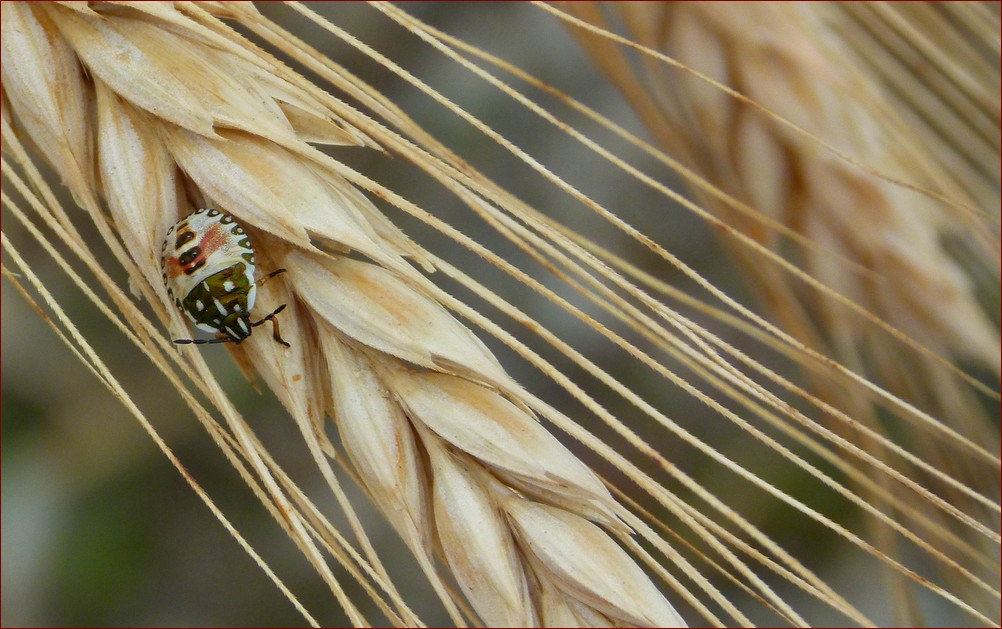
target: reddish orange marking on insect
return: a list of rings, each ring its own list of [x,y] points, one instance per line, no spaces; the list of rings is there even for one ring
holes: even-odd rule
[[[166,257],[166,273],[169,279],[173,280],[183,274],[183,266],[178,261],[178,257],[171,255]]]
[[[227,231],[220,224],[215,224],[206,230],[205,234],[199,244],[202,254],[196,261],[204,256],[207,257],[224,246],[229,238]]]
[[[183,272],[191,273],[193,268],[204,264],[208,257],[214,252],[222,248],[227,242],[228,235],[224,229],[219,225],[213,225],[206,230],[202,238],[197,245],[201,253],[187,264],[181,265],[177,262],[178,258],[174,257],[171,258],[171,263],[178,268],[174,275],[168,275],[173,277]]]

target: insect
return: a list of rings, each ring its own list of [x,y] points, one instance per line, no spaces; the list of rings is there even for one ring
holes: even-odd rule
[[[290,347],[281,337],[277,315],[286,307],[285,303],[255,323],[250,320],[258,285],[286,270],[279,269],[255,282],[255,252],[243,227],[230,215],[215,209],[201,208],[181,219],[168,230],[161,251],[161,268],[168,295],[177,307],[200,329],[217,335],[215,339],[175,339],[176,344],[239,343],[251,335],[253,328],[271,320],[274,341]]]

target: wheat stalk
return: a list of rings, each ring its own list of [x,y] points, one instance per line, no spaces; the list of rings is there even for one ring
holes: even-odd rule
[[[212,31],[193,17],[205,17],[197,8],[111,7],[97,12],[85,6],[4,4],[4,90],[25,133],[44,152],[79,201],[107,231],[110,242],[121,239],[134,284],[178,334],[184,329],[158,279],[159,241],[170,223],[202,204],[226,210],[251,228],[261,262],[289,273],[260,287],[260,304],[290,304],[281,318],[288,351],[260,333],[232,351],[264,378],[295,417],[331,487],[339,491],[325,454],[334,454],[323,427],[325,411],[333,417],[360,480],[420,560],[458,624],[466,623],[433,565],[437,546],[480,622],[496,626],[623,624],[680,627],[684,622],[635,562],[594,522],[619,533],[629,532],[616,514],[622,510],[596,476],[538,424],[521,391],[481,342],[430,296],[427,282],[402,259],[426,257],[339,173],[335,162],[306,143],[373,145],[317,96],[288,80],[289,71],[260,56],[227,31]],[[239,446],[277,508],[292,512],[293,505],[237,416],[226,414]],[[317,559],[303,521],[292,517],[287,524],[307,553]],[[212,381],[197,351],[188,349],[186,359],[199,376]],[[333,252],[357,251],[372,262],[349,259]],[[106,200],[112,222],[100,215],[99,198]],[[357,625],[367,622],[347,604],[348,615]]]

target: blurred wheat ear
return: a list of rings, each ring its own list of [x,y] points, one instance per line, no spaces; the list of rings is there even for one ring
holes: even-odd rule
[[[728,235],[724,238],[773,321],[798,341],[850,367],[980,444],[998,442],[998,423],[972,390],[970,379],[950,363],[960,360],[999,378],[999,125],[998,16],[989,5],[974,3],[916,5],[808,3],[625,3],[604,7],[594,3],[569,3],[565,8],[593,25],[608,28],[614,15],[630,40],[652,52],[644,55],[614,43],[615,37],[568,25],[610,79],[618,85],[662,147],[690,170],[706,207],[728,225],[783,256],[824,283],[823,291],[763,259],[761,253]],[[898,434],[924,460],[990,496],[998,495],[998,469],[970,466],[968,458],[955,456],[951,441],[921,429]],[[826,377],[808,374],[818,395],[881,431],[885,425],[874,402]],[[945,488],[950,500],[966,511],[975,505]],[[877,443],[863,445],[884,460],[886,451]],[[917,622],[903,603],[899,622]],[[876,537],[876,542],[893,556],[893,542]],[[708,195],[704,180],[717,188]]]
[[[982,266],[998,271],[998,217],[983,209],[998,179],[971,190],[955,172],[936,170],[864,80],[827,70],[813,10],[756,5],[720,15],[710,6],[619,6],[645,73],[640,82],[608,33],[567,22],[636,106],[667,155],[561,94],[559,99],[674,167],[679,165],[704,197],[699,206],[625,163],[471,60],[483,62],[554,95],[555,89],[389,5],[374,5],[385,17],[546,119],[630,176],[740,236],[737,251],[776,324],[739,305],[642,233],[395,63],[297,2],[287,6],[420,89],[536,171],[540,178],[688,275],[724,303],[724,309],[678,293],[489,180],[362,81],[244,3],[9,3],[2,3],[4,207],[158,368],[327,585],[352,625],[423,626],[405,591],[398,591],[340,483],[347,476],[360,486],[399,533],[456,626],[619,626],[750,625],[759,618],[806,626],[817,607],[861,625],[875,622],[757,522],[727,505],[670,455],[683,445],[766,500],[793,509],[802,524],[825,531],[827,542],[861,550],[860,566],[882,566],[892,577],[895,610],[906,620],[921,590],[967,621],[998,623],[998,427],[984,415],[999,393],[953,365],[954,358],[972,359],[999,376],[998,321],[986,315],[961,267],[940,245],[948,227]],[[214,378],[197,347],[176,351],[169,339],[189,332],[163,290],[157,261],[164,232],[182,215],[206,205],[227,211],[249,228],[262,270],[287,269],[258,291],[262,313],[282,304],[284,348],[260,332],[230,351],[242,369],[261,378],[285,406],[352,531],[340,532],[272,458]],[[771,465],[749,468],[676,420],[628,374],[603,369],[583,350],[408,236],[386,218],[369,194],[417,218],[561,308],[601,340],[626,351],[641,369],[694,397],[762,454],[834,501],[817,506],[770,479]],[[348,150],[376,150],[407,159],[526,254],[513,261],[336,159]],[[321,625],[241,537],[171,453],[101,360],[31,268],[33,262],[4,235],[4,276],[53,321],[53,327],[139,420],[216,514],[312,625]],[[516,321],[625,403],[629,416],[615,416],[582,385],[485,315],[440,289],[430,272],[438,271]],[[457,315],[491,335],[537,368],[619,439],[614,447],[522,385]],[[783,376],[678,309],[676,301],[719,327],[731,326],[803,368],[810,390]],[[34,164],[45,159],[102,236],[116,261],[96,259]],[[323,90],[235,31],[234,24],[323,77]],[[542,268],[613,323],[601,322],[528,271]],[[588,448],[610,478],[597,475],[550,428]],[[661,50],[742,94],[688,73],[672,77]],[[126,291],[107,273],[115,262],[129,273]],[[574,12],[602,24],[592,5],[571,5]],[[796,252],[785,266],[776,254],[792,241]],[[867,514],[865,525],[841,518],[845,510]],[[367,594],[349,596],[344,574]],[[328,438],[328,417],[340,438]]]

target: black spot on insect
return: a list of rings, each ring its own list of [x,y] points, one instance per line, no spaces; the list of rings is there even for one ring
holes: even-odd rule
[[[164,257],[161,257],[160,260],[160,265],[162,269],[166,267],[165,266],[166,262]]]
[[[255,259],[253,254],[249,252],[244,252],[241,256],[243,259],[251,264],[255,264]]]
[[[175,249],[179,249],[185,244],[191,241],[195,238],[195,233],[189,230],[183,232],[179,234],[175,242]]]
[[[241,226],[237,225],[231,229],[231,234],[239,236],[244,234],[245,233],[244,229]]]
[[[178,259],[178,261],[182,266],[190,264],[203,253],[199,246],[194,246],[182,254]]]
[[[221,212],[215,209],[211,209],[209,210],[208,211],[208,216],[213,217],[218,216]]]
[[[204,266],[206,262],[204,257],[191,267],[184,270],[184,273],[189,276]]]
[[[221,219],[221,223],[225,224],[229,224],[234,222],[234,219],[229,215],[224,215]]]
[[[162,242],[162,247],[161,251],[163,254],[166,250],[167,246],[167,242],[165,239],[163,243]],[[170,233],[169,231],[168,234]]]
[[[244,238],[239,241],[238,242],[239,246],[243,247],[247,249],[252,249],[251,243],[250,242],[248,238]]]
[[[175,305],[179,310],[182,309],[182,304],[180,299],[175,297]]]
[[[164,273],[162,277],[165,286],[169,285],[168,284],[168,279],[166,273]]]
[[[195,214],[200,214],[205,212],[207,210],[204,208],[200,208],[195,211]]]

